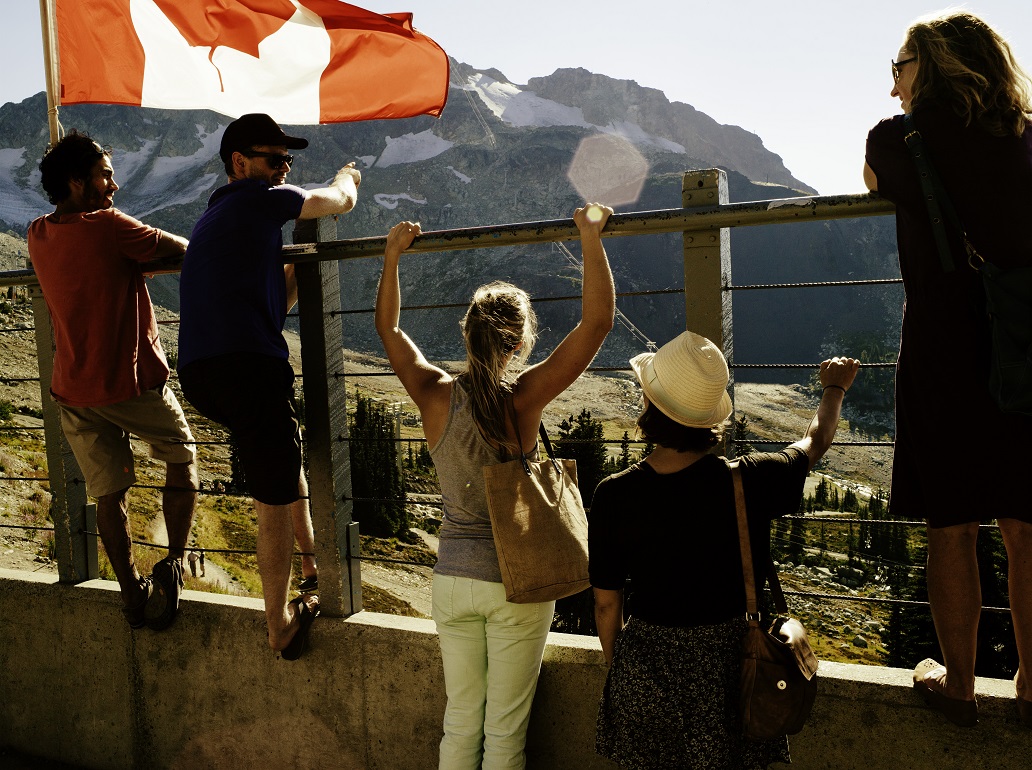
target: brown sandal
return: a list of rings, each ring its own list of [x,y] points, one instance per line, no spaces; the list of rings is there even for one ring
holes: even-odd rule
[[[1032,700],[1028,700],[1016,695],[1016,701],[1019,720],[1027,727],[1032,728]],[[1016,688],[1018,675],[1016,672],[1014,679]]]
[[[139,580],[140,587],[144,590],[144,598],[134,607],[123,606],[122,611],[131,629],[138,629],[143,628],[146,624],[145,610],[148,604],[151,600],[154,592],[154,585],[149,577],[141,577]]]

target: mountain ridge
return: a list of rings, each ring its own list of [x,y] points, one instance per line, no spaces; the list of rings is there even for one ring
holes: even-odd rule
[[[732,201],[793,197],[813,190],[795,178],[757,136],[735,126],[725,126],[687,104],[669,101],[660,91],[579,69],[562,69],[519,86],[494,69],[480,70],[454,61],[450,99],[441,117],[286,128],[311,140],[308,150],[298,153],[288,181],[306,187],[323,186],[343,163],[355,158],[364,174],[357,207],[338,221],[338,237],[381,235],[400,219],[419,220],[426,231],[565,218],[586,199],[604,198],[617,158],[608,148],[585,161],[581,147],[601,136],[636,168],[637,196],[616,206],[618,212],[680,208],[682,175],[686,169],[720,167],[726,171]],[[62,107],[63,124],[86,131],[112,148],[120,209],[171,232],[188,235],[214,189],[226,180],[216,149],[229,118],[206,111],[172,111],[101,105]],[[732,230],[735,283],[770,283],[896,276],[894,235],[887,219],[867,219]],[[899,312],[898,292],[883,288],[861,297],[855,289],[832,290],[832,300],[818,303],[788,302],[761,291],[735,295],[736,358],[749,362],[820,360],[821,351],[848,330],[891,340]],[[576,294],[580,274],[556,250],[547,244],[423,255],[406,260],[401,274],[406,304],[464,303],[478,284],[495,279],[513,280],[538,297]],[[0,109],[0,222],[21,235],[33,217],[53,210],[39,187],[37,162],[47,143],[45,97],[41,94]],[[621,293],[675,288],[684,282],[680,234],[606,240]],[[347,310],[363,311],[346,316],[344,345],[358,350],[380,350],[370,316],[379,260],[341,262],[342,297]],[[662,342],[684,328],[684,300],[678,295],[621,297],[620,307],[650,339]],[[419,311],[420,342],[431,357],[443,360],[461,358],[457,308]],[[578,302],[541,303],[541,355],[550,350],[577,320]],[[603,347],[598,366],[622,365],[642,344],[617,329]],[[178,307],[178,276],[161,276],[150,285],[155,301],[175,311]],[[579,163],[588,173],[574,174]]]

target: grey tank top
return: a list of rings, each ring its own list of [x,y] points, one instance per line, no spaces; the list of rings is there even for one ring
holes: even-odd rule
[[[430,451],[438,477],[443,499],[443,519],[441,527],[437,562],[434,571],[441,574],[502,583],[486,499],[483,466],[505,462],[503,454],[484,439],[473,421],[469,396],[460,377],[452,381],[448,423],[440,439]]]

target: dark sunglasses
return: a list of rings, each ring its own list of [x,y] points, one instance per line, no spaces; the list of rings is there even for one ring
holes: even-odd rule
[[[270,167],[275,168],[285,164],[290,167],[295,157],[291,154],[285,154],[255,151],[243,153],[247,157],[251,158],[258,157],[265,158],[268,160]]]
[[[917,56],[911,58],[898,61],[891,60],[891,69],[894,82],[898,82],[900,75],[899,68],[906,64],[916,61]]]

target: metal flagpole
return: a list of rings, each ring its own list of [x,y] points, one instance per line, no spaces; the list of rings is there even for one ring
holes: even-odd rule
[[[57,36],[55,0],[40,0],[40,12],[43,43],[47,101],[48,107],[48,118],[51,146],[61,139],[61,128],[58,116],[58,109],[60,105],[60,97],[58,93],[59,83],[59,52]]]

